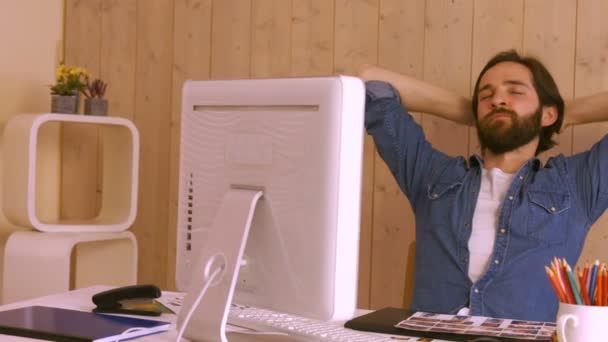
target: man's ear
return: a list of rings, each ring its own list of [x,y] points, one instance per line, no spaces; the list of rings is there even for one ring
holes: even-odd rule
[[[556,107],[554,106],[544,106],[542,109],[541,127],[545,127],[550,126],[556,122],[558,117],[558,112]]]

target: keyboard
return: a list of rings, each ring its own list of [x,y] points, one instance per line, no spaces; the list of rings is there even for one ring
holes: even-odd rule
[[[294,339],[304,341],[316,341],[321,342],[325,341],[348,342],[376,342],[419,341],[418,337],[394,336],[358,331],[345,328],[340,322],[321,321],[285,313],[235,304],[231,304],[228,317],[228,324],[242,328],[250,329],[258,333],[284,333]],[[183,295],[164,295],[158,300],[177,314],[181,308],[183,301]],[[430,341],[428,338],[423,341]]]
[[[395,340],[388,336],[362,332],[345,328],[339,323],[329,321],[321,321],[302,317],[285,313],[233,304],[229,312],[228,319],[229,324],[252,329],[256,331],[282,332],[297,340],[308,341],[312,341],[377,342],[383,342],[388,341],[395,342]]]

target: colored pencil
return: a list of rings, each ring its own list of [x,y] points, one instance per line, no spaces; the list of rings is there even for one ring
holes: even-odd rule
[[[579,271],[578,274],[579,282],[579,286],[583,303],[586,305],[590,305],[590,302],[585,281],[584,271]]]
[[[602,305],[602,295],[604,284],[603,286],[604,280],[604,275],[603,277],[604,271],[601,267],[597,270],[597,279],[595,283],[595,287],[598,289],[595,292],[595,305],[600,306]]]
[[[605,289],[604,291],[606,276],[605,277],[606,269],[606,265],[602,263],[601,271],[599,275],[599,280],[600,284],[598,286],[599,293],[598,300],[598,305],[601,306],[605,305],[604,301]]]
[[[604,306],[608,305],[608,270],[605,266],[604,270],[603,287],[603,304]]]
[[[583,275],[584,283],[588,290],[589,271],[589,264],[587,261],[583,270]]]
[[[567,299],[563,290],[560,285],[559,286],[558,280],[555,274],[549,267],[545,266],[546,272],[550,282],[560,302],[567,303]]]
[[[566,273],[568,277],[572,292],[574,296],[576,303],[576,304],[581,305],[583,304],[578,290],[574,276],[573,276],[571,267],[566,262],[565,266],[566,270]]]
[[[566,269],[567,262],[563,259],[558,261],[560,275],[565,289],[566,295],[568,299],[568,302],[572,304],[576,304],[577,303],[576,298],[574,294],[574,290],[571,285]]]
[[[586,261],[584,267],[578,266],[572,268],[568,263],[565,258],[560,258],[554,257],[545,268],[548,279],[560,302],[565,303],[581,305],[604,306],[608,306],[608,264],[600,263],[598,259],[592,264]]]
[[[590,297],[589,292],[590,280],[590,276],[589,271],[590,273],[590,267],[588,261],[587,263],[586,261],[585,266],[583,273],[583,281],[585,288],[586,292]]]
[[[562,294],[564,295],[564,302],[567,303],[573,303],[574,301],[574,297],[570,298],[570,296],[568,296],[568,288],[566,285],[566,283],[563,278],[561,270],[560,263],[557,258],[554,258],[554,259],[551,264],[551,268],[557,283],[558,287],[562,290]]]
[[[596,286],[599,263],[599,260],[596,260],[592,267],[590,272],[591,276],[589,288],[590,299],[591,301],[591,305],[597,305],[596,302]]]

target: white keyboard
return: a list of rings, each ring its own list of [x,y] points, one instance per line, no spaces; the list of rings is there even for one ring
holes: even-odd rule
[[[360,341],[371,342],[382,342],[387,341],[396,342],[391,337],[357,331],[345,328],[341,324],[334,322],[319,321],[289,314],[262,309],[243,306],[232,304],[228,318],[229,324],[252,329],[258,331],[282,332],[292,337],[304,341],[333,341],[356,342]]]
[[[392,337],[388,335],[369,333],[348,329],[338,322],[324,321],[315,320],[280,312],[234,304],[232,304],[228,317],[228,324],[239,327],[251,329],[259,333],[267,332],[274,333],[284,333],[295,339],[306,341],[366,342],[394,342],[397,340],[414,341],[418,341],[418,338],[402,336],[396,337]],[[164,295],[156,300],[158,300],[171,309],[177,314],[181,308],[183,300],[183,295]],[[430,341],[428,338],[423,341]]]

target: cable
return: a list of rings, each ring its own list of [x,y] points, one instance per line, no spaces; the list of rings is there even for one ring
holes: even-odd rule
[[[176,342],[180,342],[187,326],[193,314],[206,292],[217,276],[221,274],[223,270],[222,268],[218,267],[211,274],[206,280],[205,283],[197,297],[187,314],[177,335]]]
[[[124,336],[132,332],[141,330],[145,330],[147,328],[141,327],[133,327],[124,331],[119,335],[118,335],[114,341],[115,342],[119,342],[124,338],[128,336]],[[131,337],[129,337],[123,340],[129,339],[133,338]]]

